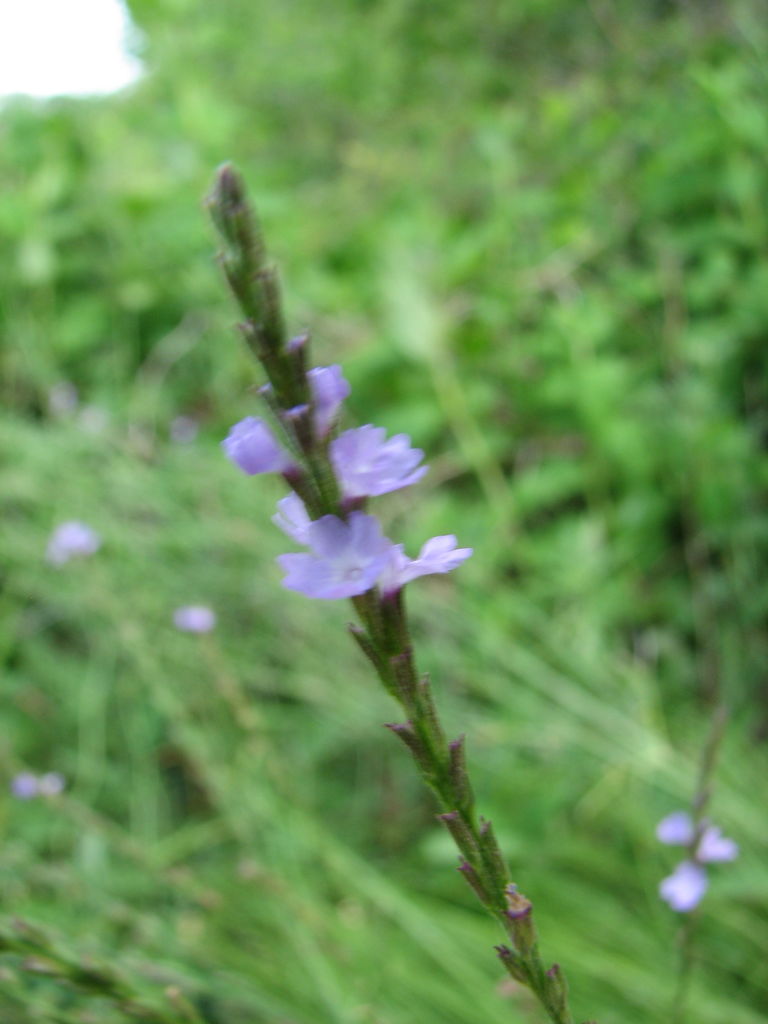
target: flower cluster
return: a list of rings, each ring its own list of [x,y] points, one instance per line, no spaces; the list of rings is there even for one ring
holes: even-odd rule
[[[292,409],[288,419],[297,420],[308,411],[316,442],[327,444],[328,458],[336,478],[341,498],[341,515],[327,514],[312,518],[298,493],[292,493],[280,501],[273,522],[291,538],[309,549],[309,553],[282,554],[277,560],[285,572],[283,586],[318,599],[337,599],[358,596],[378,586],[385,597],[396,594],[404,585],[419,576],[449,572],[472,554],[472,548],[459,548],[453,535],[434,537],[423,546],[417,558],[409,559],[401,546],[384,537],[378,519],[362,510],[366,500],[413,484],[428,471],[422,464],[423,451],[411,447],[410,440],[404,433],[387,439],[385,430],[369,424],[346,431],[330,439],[343,400],[350,392],[339,366],[313,368],[307,375],[311,405]],[[280,473],[293,485],[298,487],[301,476],[300,458],[290,452],[291,438],[278,439],[264,420],[249,416],[235,425],[222,445],[228,458],[248,475],[271,472]]]
[[[719,828],[707,822],[703,822],[697,827],[689,814],[679,810],[667,816],[659,822],[656,831],[657,838],[665,844],[689,847],[689,857],[678,865],[671,875],[662,880],[659,887],[660,896],[675,911],[688,912],[694,909],[702,899],[708,887],[708,879],[704,864],[708,863],[732,861],[738,856],[739,848],[733,840],[723,836]]]
[[[23,771],[14,776],[10,784],[11,793],[18,799],[23,800],[33,799],[38,796],[48,797],[57,796],[64,790],[66,783],[63,775],[57,772],[49,772],[39,776],[27,771]]]

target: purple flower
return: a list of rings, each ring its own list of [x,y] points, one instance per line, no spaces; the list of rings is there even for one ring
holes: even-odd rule
[[[690,814],[683,811],[676,811],[662,819],[656,827],[657,839],[669,845],[691,846],[696,839],[695,850],[690,858],[678,865],[673,873],[662,881],[659,888],[660,895],[674,911],[685,912],[692,910],[697,906],[707,889],[708,881],[704,863],[734,860],[738,855],[738,845],[732,840],[723,836],[719,828],[703,820],[697,838],[696,827]]]
[[[304,545],[308,544],[308,531],[311,524],[310,518],[302,501],[294,492],[278,501],[278,511],[272,518],[272,522],[276,525],[285,533],[299,543]]]
[[[41,796],[57,796],[64,790],[66,783],[64,776],[60,773],[56,772],[49,772],[42,775],[38,781],[38,791]]]
[[[337,599],[359,595],[372,588],[391,556],[392,543],[382,535],[380,525],[375,517],[359,512],[352,512],[347,523],[335,516],[328,515],[308,525],[306,541],[314,554],[286,554],[278,557],[277,561],[286,572],[282,585],[311,597],[323,599]]]
[[[422,477],[427,471],[427,467],[416,468],[423,456],[422,450],[410,448],[410,438],[402,433],[387,440],[385,429],[367,425],[344,432],[330,443],[330,457],[346,498],[354,498],[381,495],[412,484]]]
[[[419,576],[446,573],[451,571],[472,555],[473,548],[456,548],[456,537],[451,534],[432,538],[423,545],[418,557],[413,560],[407,558],[402,545],[394,545],[389,562],[379,582],[382,590],[385,594],[392,593]]]
[[[659,887],[660,896],[674,910],[680,912],[687,912],[693,910],[698,904],[707,890],[708,881],[705,869],[699,864],[687,860],[680,863],[671,875],[662,880]]]
[[[200,634],[209,632],[216,626],[216,615],[211,608],[201,605],[191,605],[177,608],[173,615],[174,625],[181,631]]]
[[[725,862],[735,860],[739,852],[738,844],[733,840],[723,836],[720,829],[715,826],[709,825],[705,829],[699,841],[696,853],[696,859],[701,862]]]
[[[350,386],[343,376],[341,368],[338,364],[326,367],[317,367],[310,370],[307,375],[312,397],[315,430],[320,437],[324,437],[330,430],[333,425],[342,402],[350,394]]]
[[[732,861],[738,856],[739,848],[733,840],[723,836],[721,830],[717,827],[704,821],[693,859],[698,863]],[[691,844],[694,838],[694,821],[687,812],[677,810],[660,821],[656,830],[657,838],[665,844],[687,846]]]
[[[46,559],[51,565],[61,566],[73,558],[89,556],[98,550],[101,544],[101,540],[97,533],[85,524],[77,521],[68,521],[59,525],[54,531],[49,540],[46,551]]]
[[[662,842],[669,845],[687,845],[692,841],[694,828],[691,816],[686,811],[677,811],[668,815],[659,822],[656,829],[656,836]]]
[[[266,424],[260,419],[253,417],[247,417],[231,428],[229,434],[222,444],[228,458],[244,472],[251,475],[269,472],[283,472],[293,465],[291,458],[279,444]]]
[[[38,782],[37,778],[34,774],[25,771],[15,775],[10,784],[11,791],[14,796],[19,799],[26,800],[34,798],[38,793]]]

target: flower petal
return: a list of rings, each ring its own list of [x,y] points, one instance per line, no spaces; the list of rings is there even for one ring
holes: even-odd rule
[[[312,597],[324,599],[335,599],[359,595],[372,588],[388,563],[393,545],[381,532],[381,527],[375,517],[355,510],[346,522],[331,514],[309,524],[306,539],[314,554],[287,554],[278,557],[278,562],[286,572],[283,585]]]
[[[294,492],[278,501],[278,511],[272,518],[272,522],[276,525],[286,534],[301,544],[309,544],[308,532],[311,521],[304,505],[300,498]]]
[[[313,401],[315,430],[323,438],[329,431],[333,425],[343,400],[350,394],[350,386],[343,376],[339,364],[326,367],[317,367],[310,370],[307,375]]]
[[[707,889],[708,881],[705,869],[701,865],[688,861],[683,861],[678,865],[673,874],[662,880],[659,886],[659,892],[662,899],[674,910],[680,912],[689,912],[697,906]]]
[[[46,551],[46,561],[50,564],[57,566],[62,565],[74,558],[85,557],[95,553],[101,545],[101,539],[95,531],[84,523],[77,521],[67,521],[59,525],[54,531],[48,543]]]
[[[233,426],[222,445],[228,458],[244,472],[250,475],[271,472],[284,472],[294,464],[287,452],[281,447],[264,421],[254,417],[247,417]]]
[[[345,432],[331,442],[330,457],[346,498],[356,498],[382,495],[414,483],[427,472],[427,467],[417,465],[423,457],[423,451],[410,447],[410,439],[404,434],[396,435],[387,441],[385,429],[368,424]]]
[[[692,841],[694,833],[694,826],[690,815],[684,811],[677,811],[668,815],[659,822],[656,828],[656,836],[662,842],[669,845],[688,845]]]
[[[716,826],[708,825],[703,832],[696,851],[696,859],[702,862],[725,862],[735,860],[739,853],[738,844],[733,840],[723,836],[720,829]]]
[[[173,616],[174,625],[181,631],[200,634],[209,632],[216,626],[216,615],[210,607],[202,605],[181,606],[175,610]]]

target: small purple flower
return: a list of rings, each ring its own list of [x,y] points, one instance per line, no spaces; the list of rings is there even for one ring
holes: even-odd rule
[[[309,525],[307,532],[307,542],[314,554],[286,554],[278,557],[277,561],[286,572],[282,585],[311,597],[323,599],[338,599],[361,594],[372,588],[390,558],[392,543],[382,535],[380,525],[375,517],[359,512],[352,512],[347,523],[335,516],[327,515]]]
[[[346,431],[330,443],[330,456],[346,498],[353,498],[382,495],[414,483],[427,472],[427,467],[416,468],[423,456],[422,450],[410,448],[410,438],[402,433],[386,440],[386,430],[370,425]]]
[[[339,364],[326,367],[317,367],[308,371],[307,378],[309,383],[314,411],[314,423],[317,434],[321,437],[327,435],[334,423],[343,400],[350,394],[350,386],[343,376]]]
[[[308,544],[308,532],[311,522],[303,501],[293,492],[278,502],[278,511],[272,518],[272,522],[286,534],[299,543],[304,545]]]
[[[31,799],[37,796],[39,790],[37,777],[32,773],[24,771],[17,774],[11,781],[10,786],[12,794],[18,799],[25,800]]]
[[[698,904],[707,890],[708,881],[705,869],[699,864],[687,860],[680,863],[671,875],[662,880],[659,886],[659,892],[662,899],[674,910],[680,912],[688,912],[694,909]]]
[[[66,780],[62,774],[57,772],[49,772],[42,775],[38,781],[38,791],[40,795],[49,797],[58,795],[63,792],[66,784]]]
[[[677,912],[688,912],[696,907],[706,891],[708,884],[704,863],[734,860],[738,855],[738,845],[732,840],[723,836],[719,828],[705,821],[702,821],[698,835],[692,816],[684,811],[675,811],[661,820],[656,829],[657,839],[668,845],[690,846],[695,842],[695,849],[691,857],[679,864],[673,873],[662,881],[659,888],[660,896]]]
[[[279,444],[263,420],[253,417],[247,417],[232,427],[222,445],[228,458],[244,472],[250,475],[271,472],[284,472],[293,465],[291,458]]]
[[[211,608],[201,605],[191,605],[177,608],[173,615],[174,625],[181,631],[200,634],[209,632],[216,626],[216,615]]]
[[[662,842],[669,845],[687,845],[692,841],[694,828],[691,816],[686,811],[676,811],[668,815],[659,822],[656,829],[656,836]]]
[[[457,541],[455,535],[445,535],[432,538],[423,545],[418,557],[413,560],[407,558],[402,545],[393,545],[390,560],[379,581],[383,593],[387,594],[395,592],[407,583],[420,576],[446,573],[451,571],[472,555],[473,548],[456,548]]]
[[[709,825],[705,829],[699,841],[696,853],[696,859],[701,862],[726,862],[735,860],[739,852],[738,844],[733,840],[723,836],[720,829],[715,826]]]
[[[721,831],[717,826],[704,822],[696,848],[694,858],[696,862],[701,863],[730,861],[737,858],[739,850],[738,845],[732,840],[723,836]],[[660,821],[656,830],[657,838],[665,844],[687,846],[691,844],[694,838],[694,821],[687,812],[677,810]]]
[[[88,526],[78,521],[68,521],[59,525],[54,531],[49,540],[46,551],[46,559],[51,565],[61,566],[73,558],[86,557],[96,552],[102,543],[98,534]]]

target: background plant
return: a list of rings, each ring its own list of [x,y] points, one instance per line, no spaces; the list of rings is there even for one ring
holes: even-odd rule
[[[487,925],[450,875],[451,854],[390,743],[371,728],[389,714],[373,689],[339,695],[334,676],[364,672],[353,651],[317,652],[316,637],[343,625],[297,598],[278,616],[273,599],[278,538],[266,524],[276,493],[259,498],[223,464],[217,443],[230,423],[249,412],[250,363],[229,337],[231,315],[209,257],[212,242],[199,207],[213,165],[229,155],[246,167],[286,279],[292,322],[312,325],[321,362],[342,357],[353,385],[352,416],[409,432],[435,465],[415,507],[392,498],[389,515],[407,542],[451,529],[478,549],[458,588],[436,582],[414,605],[426,665],[442,680],[450,724],[468,730],[489,811],[513,860],[533,843],[539,853],[528,889],[555,956],[569,965],[575,1001],[605,1022],[662,1019],[673,984],[667,964],[676,921],[655,895],[667,865],[653,835],[654,822],[688,798],[708,697],[718,679],[734,712],[712,813],[744,851],[707,897],[691,997],[692,1020],[758,1022],[766,1015],[765,833],[755,808],[765,802],[765,375],[765,37],[758,4],[481,5],[357,4],[228,4],[215,14],[199,2],[133,3],[153,72],[135,93],[113,100],[6,105],[0,114],[0,330],[2,341],[4,768],[65,771],[72,785],[57,803],[4,801],[0,875],[5,908],[53,925],[86,952],[110,950],[212,994],[209,1013],[227,1021],[463,1020],[469,990],[481,1020],[527,1019],[525,994],[495,990],[501,974],[486,962]],[[53,525],[83,518],[105,537],[94,559],[55,573],[41,560]],[[111,417],[101,435],[84,431],[80,413],[49,414],[48,388],[64,378]],[[172,609],[192,598],[215,606],[221,626],[197,639],[173,630]],[[170,423],[181,413],[202,421],[193,446],[169,442]],[[290,639],[290,662],[268,640],[276,631]],[[44,1011],[14,1007],[21,1021]]]

